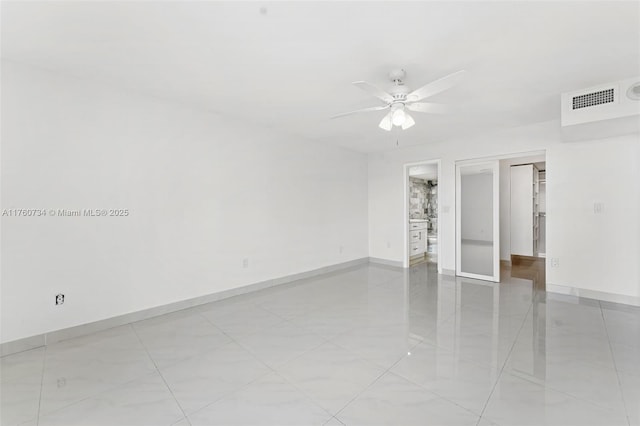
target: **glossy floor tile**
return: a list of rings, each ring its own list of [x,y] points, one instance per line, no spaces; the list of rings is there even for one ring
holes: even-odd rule
[[[603,408],[572,396],[503,372],[483,415],[489,420],[499,425],[597,425],[601,426],[628,425],[628,420],[626,414],[623,410],[612,410]]]
[[[202,355],[196,356],[185,361],[168,367],[161,367],[160,371],[178,402],[185,412],[189,414],[214,402],[226,395],[267,374],[272,371],[265,364],[235,342],[231,342],[215,350]]]
[[[37,418],[41,391],[45,349],[41,348],[21,353],[7,356],[0,359],[0,424],[20,424]]]
[[[158,373],[152,374],[119,387],[85,399],[81,401],[40,417],[38,424],[42,426],[78,426],[93,425],[98,426],[127,425],[131,424],[155,426],[160,425],[171,425],[183,417],[183,413]]]
[[[40,404],[40,414],[48,413],[73,403],[108,390],[155,371],[155,366],[131,326],[124,326],[54,344],[46,347],[44,360],[45,366],[42,382],[42,390]]]
[[[279,374],[307,395],[319,405],[330,413],[335,414],[346,405],[385,372],[385,369],[363,359],[356,354],[331,343],[327,342],[295,359],[279,369]]]
[[[337,418],[347,425],[441,425],[475,425],[479,419],[479,416],[435,394],[392,373],[388,372],[337,415]]]
[[[179,426],[229,425],[466,425],[489,426],[534,425],[640,425],[640,308],[539,292],[540,277],[505,269],[502,284],[438,275],[434,264],[422,263],[405,270],[375,265],[364,265],[185,310],[0,358],[0,425],[156,425]]]
[[[188,417],[193,426],[202,426],[217,425],[221,426],[240,425],[281,425],[285,426],[310,425],[323,425],[333,417],[320,407],[312,402],[300,391],[277,374],[273,373]]]

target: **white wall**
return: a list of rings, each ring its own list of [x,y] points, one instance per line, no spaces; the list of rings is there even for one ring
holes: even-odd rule
[[[216,292],[367,256],[367,156],[340,149],[309,143],[204,112],[27,67],[2,62],[2,208],[63,209],[104,208],[129,208],[130,217],[64,217],[2,218],[1,342],[12,340]],[[64,306],[55,308],[54,295],[59,292],[67,294]],[[249,268],[242,269],[242,258],[249,258]]]
[[[439,182],[439,201],[442,211],[439,221],[441,236],[441,262],[445,271],[455,271],[455,161],[515,153],[529,153],[546,149],[547,191],[547,260],[558,257],[561,265],[557,268],[548,268],[547,285],[556,285],[603,292],[636,298],[640,297],[640,237],[639,222],[640,210],[640,141],[638,134],[586,142],[562,142],[558,120],[510,129],[498,133],[479,135],[473,138],[398,149],[369,154],[369,256],[401,262],[403,258],[403,164],[441,158],[442,178]],[[600,215],[594,214],[593,205],[595,201],[605,202],[605,212]]]

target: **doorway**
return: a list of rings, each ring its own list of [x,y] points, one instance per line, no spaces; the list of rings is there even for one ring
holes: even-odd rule
[[[438,192],[441,175],[440,160],[430,160],[414,163],[406,164],[404,168],[405,196],[404,232],[405,238],[405,253],[403,266],[408,267],[420,263],[428,263],[435,266],[440,275],[442,271],[440,256],[441,239],[439,226],[440,210],[438,199]]]
[[[501,273],[506,277],[533,278],[536,290],[544,290],[546,274],[545,254],[547,250],[546,225],[546,188],[547,172],[545,151],[530,152],[499,155],[456,162],[456,275],[499,282]],[[519,173],[527,176],[526,182],[512,188],[512,166],[514,166],[514,176]],[[520,256],[511,250],[522,250],[522,246],[528,250],[526,256]]]
[[[503,240],[504,244],[501,250],[501,261],[504,273],[515,278],[529,279],[533,281],[535,290],[545,290],[546,286],[546,171],[546,155],[544,153],[537,155],[516,157],[500,160],[500,167],[505,176],[501,185],[501,190],[505,198],[501,206],[501,230],[504,234]]]

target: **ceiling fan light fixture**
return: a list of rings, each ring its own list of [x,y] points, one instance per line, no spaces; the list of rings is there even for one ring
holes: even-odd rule
[[[406,114],[402,108],[399,108],[394,111],[393,111],[391,119],[394,126],[402,126],[405,122],[407,118]]]
[[[407,113],[405,113],[405,118],[406,118],[403,124],[402,125],[402,129],[405,130],[415,125],[415,122],[413,118]]]
[[[392,112],[388,112],[379,123],[379,127],[387,131],[391,131],[393,125],[392,122]]]
[[[335,115],[330,118],[335,118],[347,116],[358,113],[391,109],[379,123],[379,127],[386,131],[391,131],[395,125],[405,130],[415,125],[415,121],[407,111],[426,113],[447,113],[447,108],[442,104],[427,102],[420,102],[421,100],[432,96],[450,88],[456,84],[464,74],[464,70],[453,73],[425,85],[412,91],[404,84],[405,70],[399,69],[390,71],[389,78],[393,84],[389,91],[383,90],[376,86],[365,81],[354,81],[354,85],[384,102],[384,105],[365,108]]]

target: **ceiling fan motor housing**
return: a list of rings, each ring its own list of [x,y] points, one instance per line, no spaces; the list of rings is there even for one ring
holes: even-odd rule
[[[393,98],[393,102],[404,102],[407,98],[407,96],[410,92],[409,88],[404,85],[404,79],[407,73],[402,69],[394,69],[389,74],[389,79],[394,83],[389,92]]]
[[[405,101],[409,92],[409,89],[405,86],[394,86],[390,92],[394,99],[394,101]]]
[[[396,84],[403,84],[406,74],[405,70],[401,69],[393,69],[389,74],[389,79]]]

